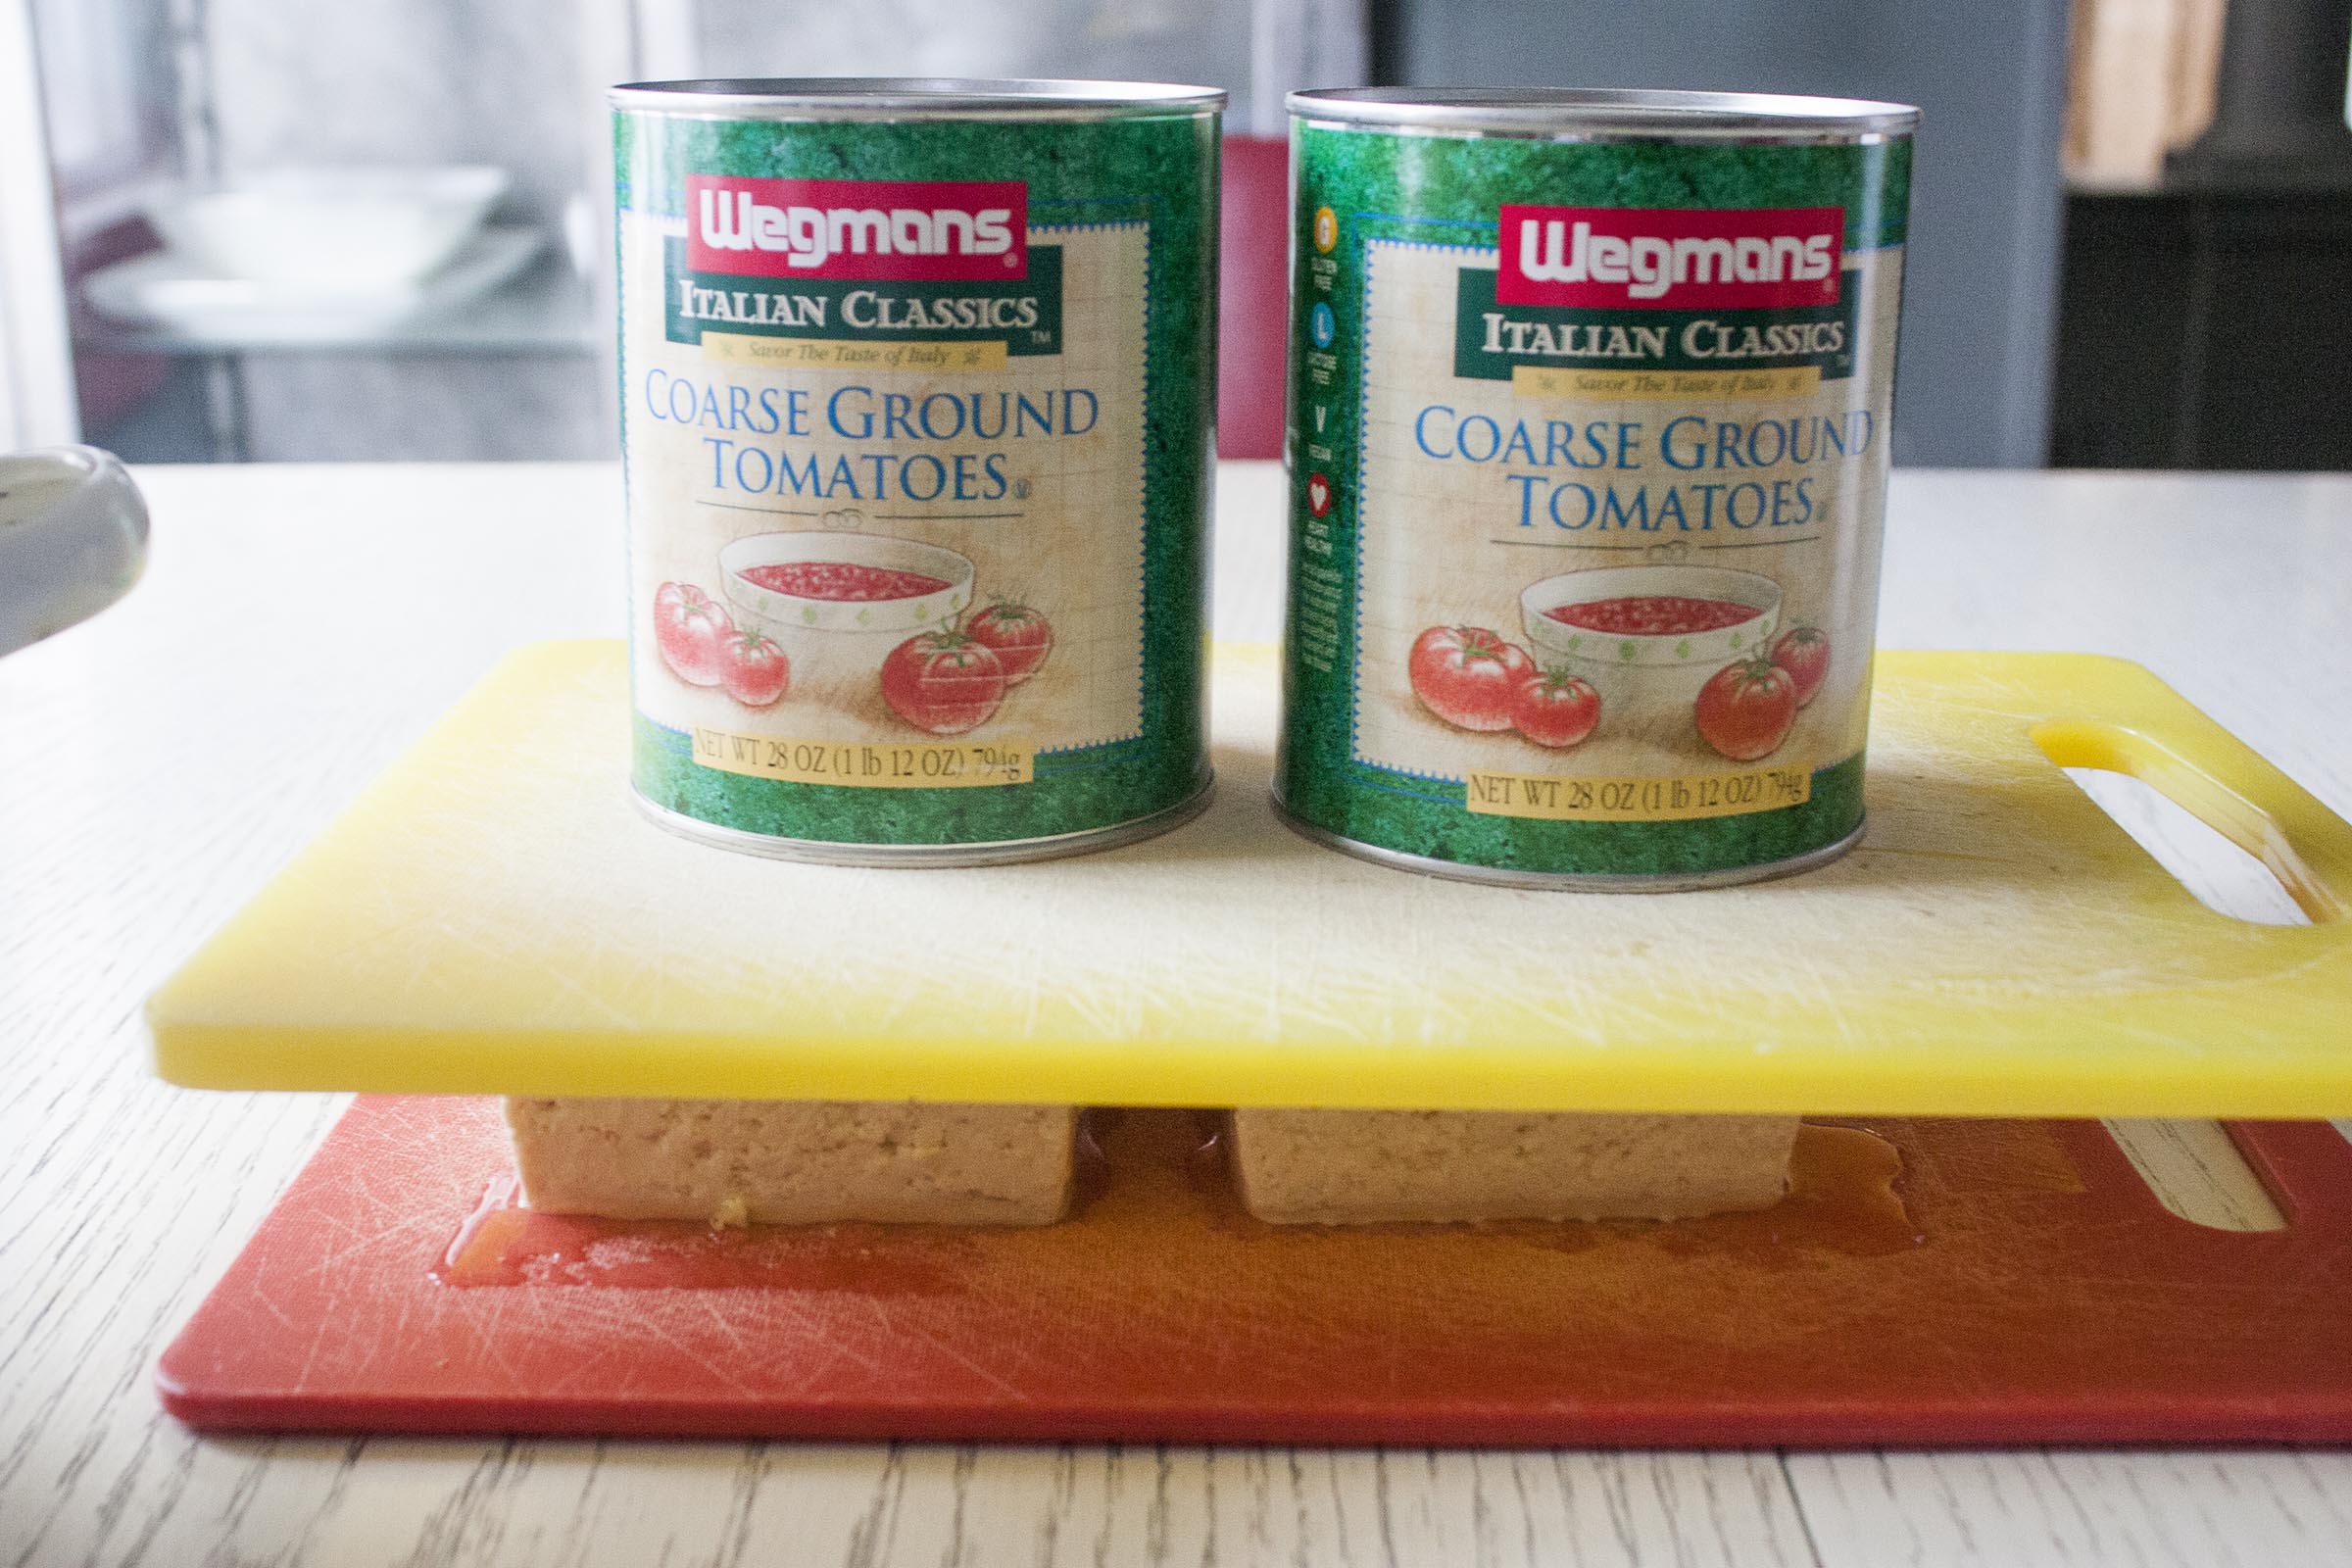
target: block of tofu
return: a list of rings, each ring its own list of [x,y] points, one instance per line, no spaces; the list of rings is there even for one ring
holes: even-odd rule
[[[540,1211],[612,1217],[694,1219],[715,1224],[866,1222],[954,1225],[1044,1225],[1059,1219],[1069,1205],[1077,1113],[1072,1106],[897,1102],[511,1098],[505,1107],[526,1201]]]
[[[1509,1219],[1681,1218],[1773,1205],[1786,1188],[1798,1118],[1791,1116],[1611,1114],[1377,1110],[1240,1109],[1233,1114],[1232,1156],[1244,1202],[1254,1216],[1273,1223],[1315,1224]]]

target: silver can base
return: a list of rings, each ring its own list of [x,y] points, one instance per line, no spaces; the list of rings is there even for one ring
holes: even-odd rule
[[[1272,799],[1277,816],[1292,831],[1319,845],[1364,860],[1415,874],[1500,887],[1586,893],[1667,893],[1714,889],[1782,878],[1818,868],[1843,856],[1861,840],[1866,822],[1836,843],[1785,859],[1701,873],[1642,875],[1532,871],[1483,866],[1393,850],[1349,839],[1295,816],[1276,794]]]
[[[1186,800],[1144,817],[1100,828],[1035,839],[949,845],[902,845],[796,840],[724,827],[663,808],[632,789],[632,798],[643,815],[670,832],[708,846],[781,860],[845,866],[921,868],[998,865],[1064,858],[1119,848],[1168,832],[1200,814],[1213,800],[1213,777]]]

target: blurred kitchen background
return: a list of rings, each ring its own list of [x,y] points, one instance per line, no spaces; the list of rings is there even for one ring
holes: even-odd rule
[[[689,75],[884,74],[1121,76],[1204,81],[1229,88],[1226,389],[1220,440],[1229,456],[1279,451],[1283,170],[1284,90],[1363,82],[1691,86],[1895,97],[1927,111],[1916,173],[1895,453],[1907,465],[2352,468],[2352,131],[2345,126],[2352,0],[1653,0],[1641,6],[1545,0],[0,0],[0,446],[86,438],[136,462],[594,458],[612,454],[605,85],[617,80]]]

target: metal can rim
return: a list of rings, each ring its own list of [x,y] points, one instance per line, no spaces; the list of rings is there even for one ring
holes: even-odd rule
[[[845,77],[702,78],[622,83],[608,89],[608,104],[615,110],[650,111],[695,118],[762,119],[781,121],[891,121],[913,118],[958,121],[1024,122],[1090,121],[1143,117],[1199,116],[1223,111],[1229,95],[1221,89],[1185,84],[1093,79],[1088,78]]]
[[[1296,119],[1445,133],[1488,133],[1570,140],[1663,139],[1783,143],[1866,141],[1913,133],[1922,116],[1916,107],[1893,102],[1797,95],[1636,89],[1508,88],[1427,89],[1374,87],[1292,92],[1285,103]]]

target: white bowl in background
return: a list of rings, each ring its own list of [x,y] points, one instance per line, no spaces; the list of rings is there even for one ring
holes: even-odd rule
[[[420,279],[448,262],[478,231],[511,183],[506,171],[484,166],[407,168],[359,166],[285,169],[234,177],[214,188],[176,191],[149,202],[146,215],[170,246],[224,277],[363,289]]]
[[[356,283],[330,279],[272,281],[226,277],[174,250],[153,251],[96,270],[82,281],[83,296],[98,313],[119,321],[244,345],[339,343],[387,328],[408,318],[457,310],[502,287],[529,265],[544,246],[544,234],[526,225],[491,225],[477,234],[449,263],[422,278]]]

